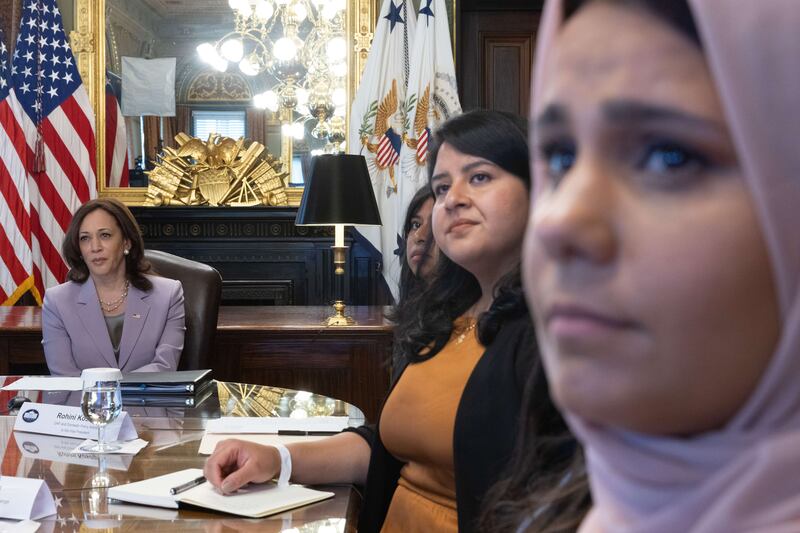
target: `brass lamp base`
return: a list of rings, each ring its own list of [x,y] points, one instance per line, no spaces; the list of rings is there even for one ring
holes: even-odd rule
[[[345,306],[344,302],[337,299],[333,305],[334,311],[334,315],[328,317],[324,323],[327,326],[341,326],[354,325],[355,321],[352,317],[345,315]]]

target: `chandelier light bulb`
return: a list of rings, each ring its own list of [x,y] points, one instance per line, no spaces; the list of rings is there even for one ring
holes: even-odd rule
[[[295,123],[291,125],[291,134],[295,140],[302,140],[305,135],[305,129],[303,123]]]
[[[227,69],[228,62],[218,54],[214,46],[209,43],[202,43],[196,49],[201,60],[210,65],[216,70],[223,72]]]
[[[254,106],[260,109],[265,109],[267,106],[266,95],[263,93],[254,94],[253,101]]]
[[[338,62],[346,59],[347,53],[347,45],[345,39],[337,36],[330,39],[326,46],[326,51],[328,59],[332,62]]]
[[[267,0],[259,0],[255,6],[255,16],[263,21],[267,21],[273,16],[274,12],[274,8],[271,3]]]
[[[197,46],[196,48],[199,58],[204,62],[211,64],[214,58],[217,54],[214,47],[211,43],[205,42]]]
[[[340,105],[342,106],[337,106],[334,112],[334,116],[343,117],[345,117],[347,109],[345,105]]]
[[[251,8],[250,4],[248,0],[229,0],[229,5],[233,10],[237,12],[241,15],[245,17],[249,17],[251,13]]]
[[[244,53],[244,49],[242,41],[236,38],[231,38],[224,41],[220,47],[220,52],[223,58],[234,63],[241,61]]]
[[[276,58],[281,61],[291,61],[297,56],[297,47],[294,41],[287,37],[282,37],[275,42],[273,53]]]
[[[260,71],[259,67],[257,62],[254,62],[250,56],[249,56],[242,59],[239,63],[239,68],[242,73],[248,76],[256,76]]]
[[[321,6],[320,13],[323,18],[329,21],[331,21],[338,15],[339,11],[334,5],[332,1],[328,1]]]
[[[337,11],[345,11],[346,7],[346,0],[330,0],[330,2]]]
[[[293,125],[291,124],[283,124],[281,127],[281,132],[284,137],[292,136],[293,132]]]
[[[266,108],[274,112],[279,109],[279,99],[277,93],[271,90],[269,90],[261,94],[263,95]]]
[[[294,4],[291,8],[292,12],[296,18],[298,24],[303,22],[307,16],[307,8],[301,3],[299,2]]]

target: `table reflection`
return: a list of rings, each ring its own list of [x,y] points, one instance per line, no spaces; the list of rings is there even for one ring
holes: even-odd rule
[[[149,417],[174,419],[195,418],[218,418],[222,416],[251,417],[292,417],[299,418],[319,416],[348,416],[351,420],[351,426],[363,424],[364,416],[360,409],[343,401],[304,391],[257,385],[217,381],[211,392],[195,405],[189,406],[184,405],[172,406],[140,405],[123,395],[123,410],[133,417]],[[18,395],[45,403],[74,406],[80,406],[82,391],[19,391]]]
[[[319,488],[336,493],[333,499],[263,519],[255,520],[192,509],[173,510],[111,502],[106,498],[108,487],[141,480],[187,468],[202,468],[206,457],[197,454],[208,420],[223,416],[294,417],[347,416],[349,426],[364,424],[364,415],[359,409],[342,401],[304,391],[216,381],[213,393],[194,407],[164,407],[124,405],[124,410],[130,414],[139,436],[150,443],[135,456],[110,454],[101,456],[72,452],[82,441],[78,439],[13,431],[15,417],[0,415],[0,449],[3,458],[0,474],[45,480],[56,500],[57,515],[43,519],[40,531],[65,531],[121,528],[127,531],[149,530],[221,532],[243,531],[340,533],[352,530],[361,497],[349,486],[327,486]],[[50,392],[20,391],[19,395],[46,403],[79,406],[81,392]]]

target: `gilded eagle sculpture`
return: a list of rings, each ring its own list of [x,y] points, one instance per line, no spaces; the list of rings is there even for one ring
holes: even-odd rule
[[[175,138],[179,148],[165,148],[155,162],[155,168],[148,172],[149,183],[145,204],[150,206],[173,205],[249,206],[258,205],[283,206],[288,204],[286,189],[290,175],[282,170],[282,163],[267,152],[265,147],[256,141],[248,143],[242,138],[237,140],[212,133],[205,142],[180,132]]]

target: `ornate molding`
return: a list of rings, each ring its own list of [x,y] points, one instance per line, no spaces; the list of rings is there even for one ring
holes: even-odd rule
[[[107,0],[75,0],[75,32],[70,37],[79,71],[96,114],[96,132],[103,132],[106,123],[104,99],[106,56],[106,10]],[[356,92],[374,31],[378,7],[376,0],[352,0],[348,5],[346,30],[350,36],[360,35],[349,52],[348,65],[350,70],[348,85],[348,97],[351,101]],[[129,205],[142,205],[146,197],[146,188],[109,188],[105,186],[105,165],[98,165],[96,173],[98,181],[98,191],[101,196],[112,196]],[[97,135],[97,161],[105,161],[105,136]],[[291,164],[292,151],[290,138],[281,143],[285,146],[281,155],[283,160]],[[290,205],[298,205],[302,194],[302,187],[288,192]],[[347,115],[348,125],[350,112],[348,107]],[[360,47],[356,51],[356,44]]]

